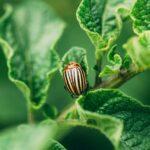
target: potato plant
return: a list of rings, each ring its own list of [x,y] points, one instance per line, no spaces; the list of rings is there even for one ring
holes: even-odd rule
[[[9,129],[0,133],[0,149],[5,150],[66,150],[82,149],[83,145],[79,148],[74,147],[68,140],[74,136],[73,131],[78,132],[77,128],[84,132],[92,131],[99,135],[95,141],[95,145],[99,143],[97,147],[87,147],[83,149],[101,149],[105,149],[126,150],[150,150],[150,107],[142,104],[141,102],[125,94],[118,89],[120,86],[135,76],[149,69],[150,67],[150,0],[82,0],[76,11],[76,17],[80,27],[88,36],[95,49],[95,56],[94,58],[96,63],[93,67],[95,74],[95,82],[92,86],[88,80],[91,69],[87,60],[87,53],[86,49],[76,45],[68,50],[61,59],[54,47],[62,35],[65,28],[66,24],[43,0],[25,0],[14,5],[4,3],[1,8],[0,25],[0,46],[3,51],[7,62],[9,79],[15,84],[25,97],[28,115],[28,123]],[[63,80],[64,68],[71,62],[75,62],[79,64],[86,74],[86,79],[89,85],[81,95],[72,97],[72,104],[68,106],[62,111],[57,110],[57,108],[47,103],[47,96],[49,87],[53,88],[51,81],[54,76],[58,71]],[[117,40],[121,37],[123,25],[128,19],[131,23],[133,35],[126,42],[118,44]],[[40,121],[36,120],[36,111],[44,114],[45,118]],[[87,140],[79,137],[76,141],[80,143],[80,140]],[[90,133],[92,143],[93,133]],[[86,144],[91,143],[88,139]],[[70,97],[72,94],[70,89]]]

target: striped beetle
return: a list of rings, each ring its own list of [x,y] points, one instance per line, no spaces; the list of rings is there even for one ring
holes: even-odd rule
[[[64,69],[63,73],[63,77],[64,79],[65,85],[68,90],[72,95],[77,96],[81,95],[87,88],[88,86],[85,73],[81,66],[79,66],[81,65],[75,62],[70,62]]]

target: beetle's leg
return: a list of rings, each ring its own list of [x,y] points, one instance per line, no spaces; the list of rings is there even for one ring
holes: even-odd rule
[[[73,94],[71,94],[71,97],[75,99],[76,98],[78,98],[78,96]]]
[[[88,82],[87,85],[86,91],[93,89],[92,88],[89,84]]]
[[[75,95],[71,93],[71,97],[74,98],[76,98],[73,96]]]
[[[66,91],[68,91],[67,87],[64,85],[65,92]]]
[[[64,84],[64,89],[68,92],[69,92],[72,98],[77,98],[77,96],[70,92]]]
[[[98,71],[98,66],[96,65],[92,68],[96,71]]]

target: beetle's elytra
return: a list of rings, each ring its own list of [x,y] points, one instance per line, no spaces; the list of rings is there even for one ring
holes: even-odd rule
[[[80,65],[81,64],[79,64],[75,62],[70,62],[64,69],[63,76],[65,84],[67,88],[70,93],[77,96],[81,94],[85,91],[87,87],[87,83],[86,76],[84,71]]]

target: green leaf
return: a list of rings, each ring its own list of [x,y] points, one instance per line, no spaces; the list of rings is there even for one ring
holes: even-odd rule
[[[132,60],[130,56],[126,53],[124,58],[122,64],[121,68],[124,69],[128,69],[126,70],[130,69],[131,63],[132,65]]]
[[[86,96],[82,97],[79,98],[77,102],[80,107],[87,112],[87,111],[94,114],[101,115],[103,114],[112,116],[118,118],[122,120],[124,124],[124,129],[120,140],[121,142],[121,149],[127,150],[130,149],[136,150],[137,149],[144,150],[149,149],[150,145],[150,116],[150,107],[145,106],[140,103],[132,98],[127,96],[121,92],[117,90],[107,90],[102,89],[98,90],[89,92]]]
[[[16,128],[10,129],[5,131],[0,134],[0,145],[1,149],[6,150],[43,150],[47,150],[52,147],[53,150],[58,150],[57,147],[61,150],[65,150],[65,148],[60,144],[58,142],[51,139],[52,138],[54,137],[56,133],[57,127],[55,124],[51,124],[51,126],[45,125],[39,126],[27,125],[23,125],[19,126]]]
[[[116,48],[116,44],[115,47],[114,45],[110,51],[109,51],[107,56],[108,62],[109,62],[113,65],[106,65],[102,71],[100,72],[99,76],[101,77],[115,75],[119,73],[122,65],[122,59],[120,55],[115,53]]]
[[[150,68],[150,58],[149,60],[150,54],[150,16],[150,1],[148,0],[137,0],[131,12],[131,18],[133,21],[133,28],[135,33],[139,35],[134,37],[130,38],[126,44],[124,44],[124,48],[125,48],[133,63],[134,63],[136,72],[141,72],[146,70]]]
[[[31,102],[34,107],[37,108],[41,106],[45,102],[49,85],[51,79],[53,74],[57,71],[59,59],[57,53],[53,49],[57,41],[61,35],[64,28],[64,24],[51,9],[44,2],[40,1],[25,1],[15,6],[10,16],[5,18],[1,23],[0,28],[1,33],[0,46],[2,47],[7,59],[7,62],[9,70],[9,76],[10,80],[14,82],[17,86],[22,91],[29,103]],[[8,7],[7,11],[11,10]]]
[[[64,121],[67,123],[66,128],[70,128],[69,132],[62,138],[61,142],[66,148],[71,150],[75,148],[77,150],[101,150],[114,150],[114,147],[111,142],[99,129],[92,127],[90,126],[92,125],[84,125],[83,122],[79,121],[71,120],[69,121]],[[106,123],[108,123],[107,121]]]
[[[135,66],[135,70],[138,72],[141,72],[150,68],[150,31],[147,31],[143,32],[143,33],[139,35],[139,37],[136,36],[130,39],[129,40],[124,46],[124,47],[126,50],[128,54],[131,58]]]
[[[50,146],[48,150],[68,150],[63,146],[58,142],[53,140],[52,140],[51,146]]]
[[[86,54],[86,50],[82,48],[78,47],[74,47],[72,48],[66,52],[67,53],[63,56],[61,65],[60,69],[61,75],[63,72],[64,67],[70,63],[71,62],[76,62],[80,64],[85,72],[86,72],[87,75],[88,73],[88,66]]]
[[[77,105],[77,110],[79,117],[79,121],[83,124],[81,125],[87,126],[87,127],[96,129],[101,133],[105,135],[108,139],[109,140],[111,141],[113,146],[117,149],[119,144],[119,141],[122,131],[123,128],[122,123],[121,121],[112,117],[105,115],[99,115],[95,113],[92,113],[88,111],[86,111],[79,106],[81,105]]]
[[[120,75],[119,74],[130,70],[132,62],[132,61],[129,55],[126,53],[123,59],[121,58],[120,54],[116,53],[116,51],[117,45],[114,45],[108,53],[107,56],[107,61],[112,65],[106,65],[101,72],[100,71],[99,77],[103,77],[108,76],[108,77],[116,75]]]
[[[77,102],[75,108],[66,114],[65,118],[67,121],[64,122],[70,124],[68,125],[78,126],[82,126],[85,128],[96,130],[101,134],[105,135],[105,136],[110,143],[112,143],[114,149],[117,149],[119,145],[119,142],[121,135],[123,127],[123,125],[121,121],[120,120],[110,116],[106,115],[102,115],[95,113],[88,111],[90,110],[85,110],[85,109],[81,107],[80,102],[79,104],[77,100]],[[92,104],[92,99],[91,102]]]
[[[46,118],[50,118],[55,119],[58,113],[57,108],[55,106],[47,104],[46,102],[42,107],[42,109],[43,113]]]
[[[148,0],[137,0],[133,8],[131,13],[131,17],[133,21],[133,28],[136,34],[139,34],[143,32],[144,31],[150,30],[150,1]]]
[[[83,0],[82,1],[77,11],[77,18],[80,25],[85,31],[88,35],[94,45],[96,49],[96,53],[98,53],[101,51],[105,51],[109,49],[116,40],[120,34],[120,33],[122,26],[122,20],[127,14],[128,16],[130,9],[134,3],[134,1],[126,0]],[[126,12],[125,13],[125,14],[122,13]]]

